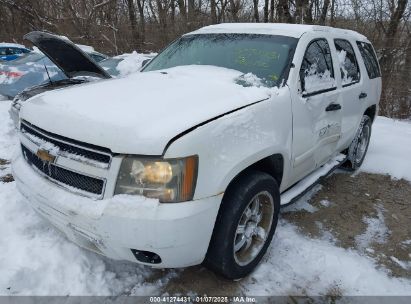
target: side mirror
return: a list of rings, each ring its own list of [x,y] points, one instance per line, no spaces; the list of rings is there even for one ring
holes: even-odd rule
[[[147,63],[151,61],[151,59],[146,59],[142,61],[142,63],[141,67],[144,67]]]

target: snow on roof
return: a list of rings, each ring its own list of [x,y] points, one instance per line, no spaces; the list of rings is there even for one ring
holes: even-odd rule
[[[23,45],[14,43],[10,43],[2,42],[1,44],[0,42],[0,47],[7,47],[22,48],[26,49],[27,48]]]
[[[275,23],[221,23],[223,24],[210,25],[187,34],[197,34],[220,33],[240,33],[255,34],[278,35],[284,35],[297,38],[301,37],[305,32],[319,31],[344,35],[350,35],[362,40],[367,40],[366,37],[354,31],[326,26],[310,25]]]

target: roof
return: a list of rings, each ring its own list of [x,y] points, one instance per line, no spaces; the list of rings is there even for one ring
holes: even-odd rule
[[[8,43],[2,42],[1,44],[0,42],[0,47],[7,47],[18,48],[22,48],[27,49],[24,45],[13,43]]]
[[[357,38],[355,39],[367,40],[366,37],[354,31],[326,26],[310,25],[277,23],[224,23],[220,24],[212,25],[201,28],[188,34],[200,34],[223,33],[239,33],[254,34],[277,35],[289,36],[291,37],[300,38],[303,34],[307,32],[320,31],[329,33],[333,32],[340,35],[349,35]]]

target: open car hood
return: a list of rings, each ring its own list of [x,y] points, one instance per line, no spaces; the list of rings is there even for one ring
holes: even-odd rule
[[[87,76],[103,78],[112,78],[109,74],[90,58],[89,55],[82,51],[82,50],[69,40],[49,33],[38,31],[34,31],[25,35],[23,38],[31,42],[37,47],[55,64],[59,67],[68,78],[71,78],[79,76]]]

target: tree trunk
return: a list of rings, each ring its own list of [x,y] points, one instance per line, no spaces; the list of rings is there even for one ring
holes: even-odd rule
[[[156,2],[158,11],[158,17],[161,30],[160,34],[161,36],[162,44],[164,45],[168,42],[167,27],[167,8],[166,4],[163,4],[161,0],[157,0]]]
[[[134,1],[132,0],[126,0],[128,9],[129,18],[131,29],[132,42],[133,48],[137,48],[139,40],[139,34],[137,28],[137,23],[135,11]]]
[[[319,20],[319,24],[321,25],[325,25],[326,18],[328,10],[329,4],[330,4],[330,0],[324,0],[323,6],[321,12],[321,14]]]
[[[139,42],[140,48],[140,50],[143,46],[145,41],[145,24],[144,5],[144,0],[137,0],[137,6],[139,13],[140,32]]]
[[[211,12],[211,20],[212,24],[216,24],[218,23],[217,16],[216,0],[210,0]]]
[[[234,0],[230,0],[230,9],[233,21],[235,22],[239,22],[238,12],[239,10],[239,3],[235,3],[237,2]]]
[[[274,14],[275,6],[275,2],[276,1],[272,0],[270,2],[270,17],[269,21],[272,22],[274,22]]]
[[[290,13],[288,2],[288,0],[279,0],[278,3],[277,9],[278,13],[279,22],[284,23],[293,23],[293,19]]]
[[[398,0],[398,4],[392,14],[389,22],[388,29],[385,34],[384,42],[384,46],[388,46],[383,50],[381,58],[380,63],[384,68],[389,68],[390,64],[389,64],[392,60],[391,48],[387,47],[393,45],[393,39],[396,35],[400,22],[403,17],[408,1],[409,0]]]
[[[394,102],[397,106],[399,101],[393,100],[392,95],[394,91],[392,85],[393,82],[390,76],[394,71],[395,67],[395,58],[398,53],[397,50],[396,45],[398,45],[398,41],[394,40],[396,35],[402,18],[403,18],[404,14],[408,1],[409,0],[398,0],[398,4],[393,9],[386,33],[385,32],[384,44],[383,42],[384,47],[381,52],[380,64],[382,72],[382,75],[384,79],[383,84],[383,91],[381,101],[381,115],[388,115],[392,116],[395,115]]]
[[[267,23],[269,19],[269,0],[265,0],[264,5],[264,22]]]
[[[177,0],[178,5],[179,9],[179,11],[183,20],[183,22],[186,26],[187,22],[187,9],[185,3],[185,1],[183,0]]]
[[[254,16],[254,20],[255,22],[259,22],[259,17],[258,6],[258,2],[260,1],[256,0],[253,0],[253,6]]]
[[[195,21],[195,7],[194,0],[188,0],[187,5],[188,3],[188,20],[189,28],[192,29]]]
[[[333,26],[335,25],[335,0],[331,0],[331,4],[330,19],[330,25]]]

